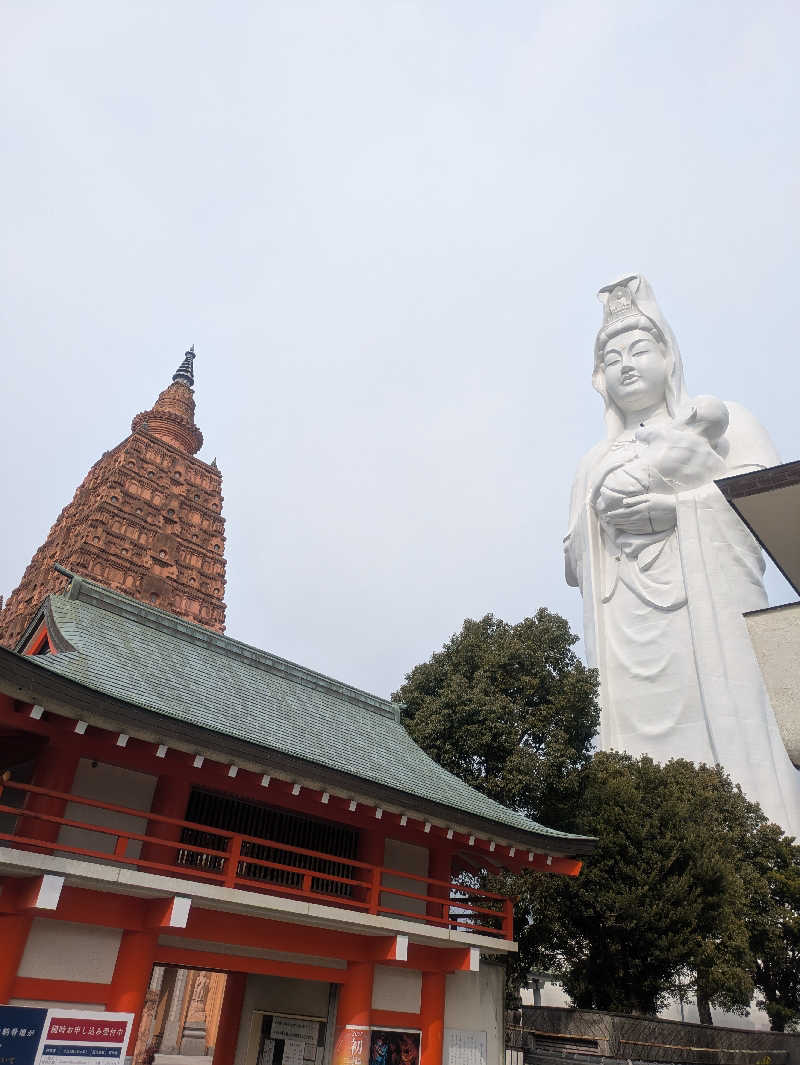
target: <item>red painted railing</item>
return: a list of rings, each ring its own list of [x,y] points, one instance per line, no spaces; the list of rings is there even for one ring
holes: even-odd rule
[[[439,880],[309,849],[34,786],[10,781],[0,785],[0,813],[15,817],[14,832],[0,832],[0,844],[105,863],[126,865],[141,870],[274,895],[295,897],[318,903],[403,918],[507,939],[513,939],[513,906],[504,896],[456,882]],[[65,816],[66,803],[148,822],[144,832]],[[6,805],[4,791],[17,793],[26,805]],[[81,835],[103,836],[108,850]],[[278,851],[281,860],[260,855]],[[213,845],[189,842],[206,837]]]

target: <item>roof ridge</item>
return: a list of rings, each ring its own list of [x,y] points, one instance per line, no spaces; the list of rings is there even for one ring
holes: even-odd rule
[[[332,692],[353,704],[398,721],[400,717],[399,707],[390,701],[258,648],[188,621],[164,609],[146,604],[123,593],[112,590],[86,577],[74,573],[56,564],[56,569],[71,581],[63,593],[48,596],[48,600],[56,598],[83,602],[123,617],[133,619],[147,627],[166,632],[195,645],[212,649],[270,673],[290,679],[317,690]]]

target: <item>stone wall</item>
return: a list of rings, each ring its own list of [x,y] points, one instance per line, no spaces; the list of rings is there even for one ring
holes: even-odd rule
[[[656,1018],[552,1007],[523,1007],[521,1031],[535,1046],[537,1038],[548,1047],[557,1047],[562,1036],[564,1046],[618,1059],[670,1062],[697,1062],[717,1065],[800,1065],[800,1035],[794,1035],[733,1028],[713,1027]]]

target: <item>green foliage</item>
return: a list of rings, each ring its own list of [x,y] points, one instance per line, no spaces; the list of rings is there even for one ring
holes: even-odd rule
[[[520,946],[523,964],[557,973],[576,1006],[628,1012],[655,1013],[679,990],[705,993],[713,1006],[746,1010],[752,990],[747,933],[741,918],[746,892],[736,868],[736,836],[762,817],[720,770],[676,760],[663,767],[646,757],[636,760],[624,754],[597,753],[586,771],[579,823],[581,830],[599,836],[598,846],[577,880],[524,876],[513,885],[520,897]]]
[[[579,793],[582,772],[590,757],[590,746],[599,721],[596,672],[585,668],[572,649],[577,640],[564,619],[543,609],[513,626],[489,614],[478,621],[468,619],[442,650],[411,671],[393,698],[403,704],[404,723],[415,740],[440,764],[486,794],[545,823],[567,828],[572,822]]]
[[[778,1031],[800,1029],[800,845],[783,835],[777,825],[762,825],[751,844],[750,860],[754,873],[748,916],[751,949],[755,960],[755,985],[760,994],[757,1002],[769,1015],[772,1029]]]
[[[711,1024],[711,1007],[746,1015],[755,989],[775,1031],[795,1025],[800,1017],[800,848],[765,819],[759,807],[747,800],[722,770],[677,759],[661,767],[646,756],[637,760],[617,752],[599,752],[585,773],[579,829],[599,837],[598,847],[577,880],[531,875],[505,879],[504,888],[519,895],[517,914],[520,942],[519,976],[529,967],[556,973],[577,1007],[654,1014],[674,996],[696,998],[702,1021]]]

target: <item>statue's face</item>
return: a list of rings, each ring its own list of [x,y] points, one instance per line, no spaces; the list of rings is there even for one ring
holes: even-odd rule
[[[607,393],[610,399],[624,412],[634,412],[647,409],[663,401],[666,393],[667,366],[662,345],[648,332],[638,328],[621,334],[608,341],[604,350],[603,362]]]

